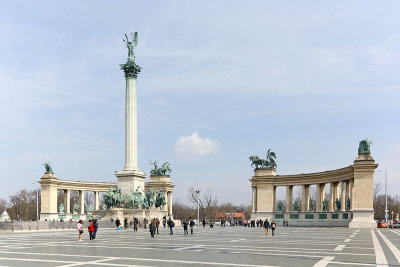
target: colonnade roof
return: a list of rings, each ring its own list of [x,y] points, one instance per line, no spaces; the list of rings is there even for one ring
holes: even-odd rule
[[[343,168],[321,172],[309,173],[294,174],[286,175],[263,175],[261,170],[259,171],[255,170],[255,176],[252,177],[251,181],[257,184],[262,184],[264,183],[269,184],[273,184],[277,186],[296,185],[307,185],[323,183],[338,182],[351,179],[354,177],[354,171],[353,166],[348,166]]]

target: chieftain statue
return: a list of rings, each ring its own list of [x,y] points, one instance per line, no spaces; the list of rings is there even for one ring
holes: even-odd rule
[[[167,203],[165,198],[165,194],[161,188],[160,189],[159,191],[158,191],[155,203],[155,207],[157,208],[160,207],[161,211]]]
[[[277,165],[275,161],[276,157],[276,154],[269,149],[268,150],[266,156],[268,157],[264,160],[265,159],[260,159],[258,156],[254,155],[249,157],[250,161],[252,162],[251,165],[252,167],[255,166],[255,169],[266,168],[272,169],[276,169]]]
[[[349,196],[346,201],[346,211],[350,210],[351,203],[350,198]]]
[[[76,202],[73,206],[73,213],[78,213],[79,207],[79,206]]]
[[[293,205],[293,211],[298,212],[299,208],[298,202],[296,200]]]
[[[107,210],[108,209],[116,207],[121,207],[123,206],[125,201],[125,197],[122,193],[122,191],[118,186],[115,188],[109,188],[109,189],[104,195],[104,201],[107,206]]]
[[[314,211],[314,205],[312,200],[310,198],[309,205],[309,211]]]
[[[59,206],[59,213],[64,213],[64,205],[62,202]]]
[[[341,203],[339,199],[337,198],[335,202],[336,207],[336,211],[340,211],[341,207]]]
[[[324,201],[322,203],[323,206],[322,211],[325,212],[327,211],[328,207],[327,208],[328,204],[328,203],[326,199],[324,199]]]
[[[370,145],[373,143],[367,138],[359,142],[359,146],[358,153],[361,154],[369,154],[370,152]]]
[[[50,162],[47,162],[41,165],[45,166],[45,173],[49,173],[54,174],[54,173],[50,164]]]
[[[166,162],[160,167],[158,167],[157,162],[156,160],[152,161],[154,162],[150,161],[150,165],[152,165],[154,166],[152,170],[150,172],[151,175],[168,175],[173,171],[170,168],[170,164],[167,162]]]
[[[283,204],[280,200],[277,206],[278,208],[277,212],[283,212]]]

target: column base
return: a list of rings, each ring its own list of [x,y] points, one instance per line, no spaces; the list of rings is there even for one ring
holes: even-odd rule
[[[125,170],[123,170],[115,174],[117,178],[117,184],[120,189],[121,189],[123,194],[129,194],[136,191],[137,187],[139,186],[141,190],[145,190],[145,185],[144,181],[146,177],[146,174],[138,170],[129,171]]]
[[[349,224],[349,228],[358,228],[369,229],[373,229],[377,228],[377,223],[374,219],[374,210],[372,209],[373,210],[367,209],[369,210],[353,210],[353,219],[351,220]]]
[[[255,220],[260,219],[264,220],[267,219],[270,221],[274,219],[274,212],[252,212],[251,215],[251,220]]]

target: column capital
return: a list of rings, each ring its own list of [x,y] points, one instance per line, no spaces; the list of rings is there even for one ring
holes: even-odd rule
[[[142,68],[134,62],[129,62],[129,61],[125,64],[120,64],[121,69],[124,71],[125,77],[126,78],[132,78],[137,79],[137,76],[140,72]]]

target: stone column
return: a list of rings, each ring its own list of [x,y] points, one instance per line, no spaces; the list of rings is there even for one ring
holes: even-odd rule
[[[84,195],[85,191],[83,190],[79,190],[79,214],[84,214]]]
[[[315,198],[316,196],[315,210],[316,212],[320,212],[322,208],[321,207],[322,203],[320,202],[322,202],[321,197],[321,188],[320,184],[316,184],[316,194]]]
[[[349,189],[350,203],[350,210],[353,210],[354,208],[354,179],[351,179],[349,184],[350,190]]]
[[[330,182],[330,201],[329,199],[330,210],[333,211],[335,210],[335,204],[337,192],[336,184],[337,184],[336,182],[332,182],[331,184]]]
[[[64,190],[64,209],[66,214],[70,214],[71,213],[70,202],[70,191],[72,190],[68,189],[64,189],[63,192]]]
[[[252,212],[255,212],[255,188],[253,185],[252,190]]]
[[[277,211],[276,210],[276,188],[278,187],[274,186],[273,189],[273,212]]]
[[[41,185],[41,203],[40,220],[51,220],[55,219],[58,220],[57,194],[57,186],[56,184],[58,180],[56,176],[52,173],[45,173],[39,182]]]
[[[340,198],[341,204],[341,211],[345,211],[346,201],[346,183],[345,181],[341,181],[341,200]]]
[[[287,186],[286,187],[286,212],[290,212],[292,211],[293,199],[293,185],[289,185]]]
[[[99,193],[98,191],[94,191],[94,210],[99,210]]]
[[[172,208],[172,202],[173,204],[172,197],[172,191],[170,191],[169,194],[169,214],[172,215],[173,215]]]
[[[302,211],[304,212],[308,211],[309,207],[309,191],[310,185],[302,185]]]
[[[345,194],[346,202],[347,200],[350,196],[351,187],[350,182],[350,180],[347,180],[346,183],[346,196]],[[350,209],[351,207],[351,202],[350,204]],[[345,208],[346,210],[346,207]]]
[[[316,185],[316,210],[317,212],[321,212],[323,207],[322,202],[325,198],[325,183],[321,183]]]

